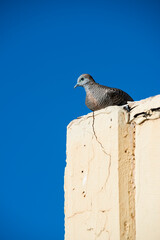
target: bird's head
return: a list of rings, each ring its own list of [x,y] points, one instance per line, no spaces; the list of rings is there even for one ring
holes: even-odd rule
[[[77,83],[74,87],[75,88],[79,86],[83,87],[88,84],[93,84],[95,82],[93,78],[92,79],[91,75],[87,74],[83,74],[78,78]]]

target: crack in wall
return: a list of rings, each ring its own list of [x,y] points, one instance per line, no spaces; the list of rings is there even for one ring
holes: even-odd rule
[[[76,117],[78,118],[70,122],[67,128],[70,129],[73,124],[78,125],[82,122],[85,121],[85,120],[93,117],[94,116],[90,115],[92,113],[87,114],[89,115],[83,115],[85,116]],[[96,116],[101,115],[107,114],[107,115],[112,112],[108,112],[104,111],[105,112],[96,113]],[[79,120],[78,122],[77,124],[77,120]]]
[[[106,232],[108,235],[109,239],[107,238],[109,240],[110,238],[110,234],[107,228],[107,224],[108,216],[107,214],[110,212],[111,208],[110,209],[102,210],[97,211],[97,214],[101,213],[104,214],[105,218],[104,225],[103,223],[102,229],[99,230],[97,234],[96,229],[96,224],[95,226],[92,222],[91,226],[89,223],[89,227],[87,222],[91,219],[92,219],[92,216],[91,215],[87,218],[85,222],[87,232],[88,231],[93,231],[95,238],[93,239],[97,240],[100,237],[103,232]],[[93,213],[93,212],[94,211],[90,212]]]
[[[79,117],[71,122],[70,123],[67,128],[68,128],[68,131],[74,123],[75,126],[76,125],[78,125],[82,122],[90,118],[92,118],[92,116],[82,116],[80,117]],[[80,121],[77,121],[78,120]]]
[[[136,118],[141,115],[143,115],[143,117],[146,117],[147,119],[147,117],[152,115],[154,111],[155,112],[159,112],[160,111],[160,107],[156,108],[152,108],[148,110],[145,112],[141,112],[134,115],[134,118]]]
[[[91,210],[82,210],[84,211],[80,211],[73,214],[67,217],[69,219],[70,219],[78,215],[80,215],[84,213],[91,212]]]
[[[111,155],[107,153],[104,147],[100,141],[99,141],[95,131],[95,123],[94,125],[95,121],[95,115],[93,110],[93,118],[92,127],[94,136],[96,140],[100,146],[105,155],[109,157],[108,170],[108,174],[106,180],[104,184],[101,188],[99,192],[103,190],[107,183],[110,175],[111,163]]]
[[[95,238],[95,240],[96,240],[101,236],[103,232],[107,232],[109,237],[109,240],[110,240],[110,233],[107,229],[107,222],[108,218],[106,212],[109,212],[109,209],[108,211],[106,210],[101,211],[103,210],[98,211],[104,213],[105,213],[105,222],[103,228],[99,231],[98,235],[94,230]]]

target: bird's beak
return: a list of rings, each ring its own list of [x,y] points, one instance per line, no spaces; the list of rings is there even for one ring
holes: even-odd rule
[[[78,82],[74,87],[75,88],[79,86]]]

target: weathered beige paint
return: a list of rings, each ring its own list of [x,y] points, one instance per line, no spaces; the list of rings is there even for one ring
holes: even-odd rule
[[[131,162],[133,161],[132,155],[133,135],[132,136],[133,126],[126,124],[125,117],[125,111],[118,107],[112,107],[96,112],[94,117],[92,113],[77,120],[75,120],[68,126],[67,141],[67,165],[65,173],[65,233],[66,231],[65,240],[78,240],[82,239],[86,240],[101,239],[120,239],[120,235],[127,236],[131,236],[134,225],[131,215],[134,214],[134,206],[130,207],[135,204],[129,197],[128,192],[134,187],[131,174],[132,168]],[[119,193],[119,188],[123,190],[123,194]],[[127,173],[127,179],[124,177]],[[122,153],[120,157],[119,151]]]
[[[68,126],[67,143],[67,165],[65,173],[65,234],[65,240],[77,240],[110,239],[112,238],[119,239],[119,215],[116,213],[119,212],[118,196],[117,192],[118,188],[118,157],[117,153],[118,149],[118,110],[109,108],[111,109],[102,110],[95,113],[95,117],[93,119],[93,112],[77,120],[75,120]],[[111,152],[113,153],[111,157]]]
[[[124,111],[122,107],[111,107],[98,111],[89,114],[71,122],[68,127],[67,134],[67,165],[65,171],[65,240],[147,240],[151,239],[160,240],[160,138],[160,112],[158,108],[160,107],[160,95],[154,97],[130,104],[133,109],[128,113]]]
[[[135,102],[132,107],[136,107],[131,111],[130,121],[135,122],[136,126],[135,145],[136,145],[135,152],[136,165],[135,168],[135,175],[136,193],[135,197],[136,219],[136,240],[160,240],[160,95],[146,99],[139,102]]]
[[[160,119],[155,119],[157,120],[152,120],[146,121],[141,125],[136,125],[136,149],[135,153],[136,159],[136,226],[137,240],[150,240],[152,239],[156,240],[160,240]]]

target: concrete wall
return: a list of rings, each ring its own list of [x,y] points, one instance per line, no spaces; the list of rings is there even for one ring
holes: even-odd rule
[[[159,240],[160,238],[160,96],[156,96],[139,102],[129,103],[132,109],[129,114],[121,107],[109,107],[105,109],[91,113],[75,120],[70,123],[67,130],[67,163],[65,171],[65,240],[120,240],[124,239],[135,240]]]

